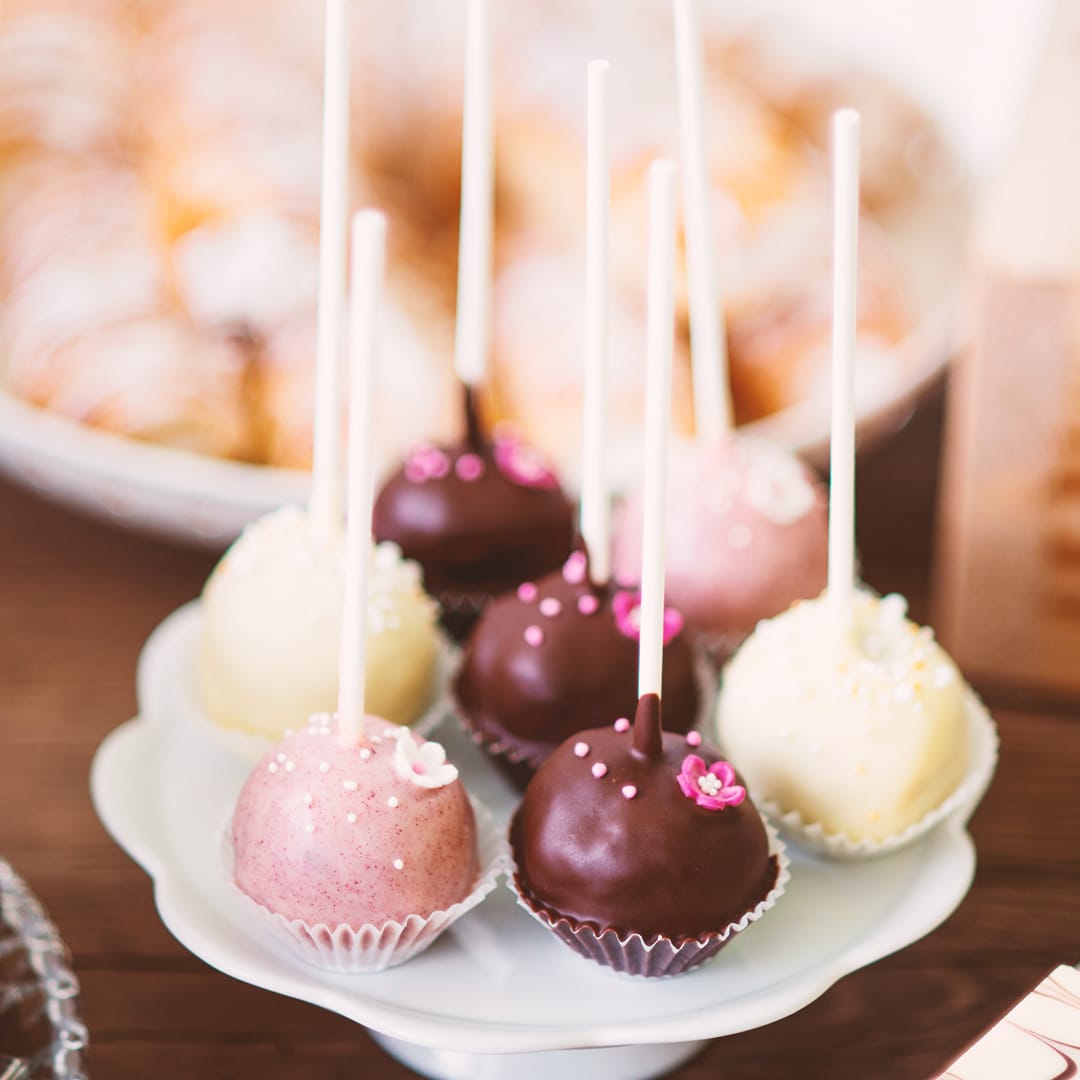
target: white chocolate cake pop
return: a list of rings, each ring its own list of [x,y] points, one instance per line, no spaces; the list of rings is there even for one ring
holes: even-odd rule
[[[959,785],[969,767],[970,749],[964,682],[953,661],[935,641],[931,628],[921,628],[906,618],[906,601],[896,594],[880,599],[866,591],[855,592],[850,625],[838,622],[826,596],[795,604],[781,616],[761,623],[727,667],[717,713],[717,737],[725,753],[737,761],[755,797],[786,812],[797,811],[806,824],[820,823],[827,833],[876,842],[901,833],[943,802]]]
[[[221,726],[277,739],[288,729],[300,727],[312,713],[333,711],[338,695],[338,670],[346,560],[343,535],[324,537],[302,509],[287,506],[251,525],[230,549],[207,582],[202,599],[202,619],[198,655],[198,679],[204,706],[213,720]],[[394,544],[379,544],[372,549],[367,611],[366,695],[371,710],[397,724],[412,723],[428,708],[437,692],[438,642],[435,606],[422,590],[418,564],[403,559]]]

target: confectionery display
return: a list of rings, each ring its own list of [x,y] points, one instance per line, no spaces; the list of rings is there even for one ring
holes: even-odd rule
[[[310,464],[317,263],[320,38],[308,3],[192,0],[179,8],[143,0],[13,0],[0,15],[0,106],[0,285],[4,291],[2,385],[18,398],[99,429],[220,457],[303,468]],[[569,5],[517,0],[499,6],[493,30],[497,103],[496,337],[481,407],[489,424],[508,419],[568,476],[576,465],[565,434],[580,430],[580,398],[563,363],[579,312],[564,290],[580,259],[580,116],[573,88],[586,59],[603,51],[614,61],[618,82],[613,100],[613,305],[640,338],[644,160],[674,150],[668,15],[662,3],[620,19],[603,2]],[[717,239],[736,417],[748,421],[817,394],[826,382],[828,218],[824,212],[821,120],[834,98],[892,100],[873,80],[809,71],[795,93],[771,93],[760,76],[770,47],[709,23],[705,40],[711,176],[718,188]],[[352,95],[359,122],[350,141],[350,200],[383,205],[395,222],[387,280],[397,361],[380,375],[378,437],[385,466],[422,438],[440,442],[460,437],[451,366],[460,147],[460,24],[450,3],[379,1],[355,16]],[[911,306],[886,233],[865,223],[860,331],[865,372],[887,384],[907,359],[891,347],[912,330]],[[881,110],[891,152],[871,210],[882,215],[920,197],[903,148],[933,141],[931,123],[911,107]],[[642,389],[627,358],[612,350],[624,384],[612,416],[612,445],[631,445]],[[680,273],[676,425],[688,434],[686,287]],[[59,325],[52,320],[60,294],[78,298]],[[634,85],[657,87],[646,100]]]
[[[827,496],[819,480],[803,462],[778,446],[755,439],[738,437],[711,442],[677,443],[672,447],[669,484],[673,505],[679,508],[668,517],[666,540],[666,594],[687,620],[688,628],[722,653],[729,652],[751,632],[760,620],[782,613],[795,599],[816,597],[825,586],[827,554]],[[633,492],[621,506],[615,530],[614,571],[621,580],[635,581],[641,561],[643,505],[639,494]]]
[[[478,743],[522,783],[553,749],[576,732],[603,723],[612,717],[632,717],[636,704],[639,596],[612,583],[597,587],[591,583],[585,553],[575,552],[560,571],[520,586],[489,605],[467,642],[454,688],[460,716]],[[695,656],[682,629],[682,616],[670,607],[666,613],[663,684],[665,727],[672,732],[685,734],[699,721],[706,690],[698,681]]]
[[[304,724],[310,714],[332,711],[337,700],[343,590],[347,571],[344,538],[340,532],[323,538],[309,514],[297,507],[286,507],[250,525],[223,558],[207,582],[202,598],[197,671],[203,705],[214,722],[224,727],[276,739]],[[421,716],[439,693],[439,639],[434,604],[422,590],[420,569],[391,544],[379,544],[371,549],[367,607],[367,699],[373,712],[397,724],[409,724]]]
[[[905,831],[946,799],[965,777],[971,761],[964,679],[929,630],[907,620],[904,600],[896,595],[881,598],[861,590],[855,598],[851,625],[836,626],[827,598],[798,603],[787,612],[761,624],[727,666],[717,713],[717,736],[723,749],[737,760],[755,794],[784,812],[797,810],[805,822],[819,822],[827,832],[878,842]]]

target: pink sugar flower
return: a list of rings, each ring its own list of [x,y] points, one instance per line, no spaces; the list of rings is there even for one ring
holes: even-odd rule
[[[551,490],[558,487],[557,478],[544,456],[537,450],[523,443],[515,436],[496,437],[494,456],[497,467],[509,480],[523,487]]]
[[[698,805],[709,810],[721,810],[727,807],[740,805],[746,799],[746,791],[744,787],[736,783],[736,775],[730,763],[720,760],[707,769],[705,761],[700,756],[692,754],[685,757],[677,780],[684,795],[695,800]]]
[[[612,607],[618,629],[627,637],[635,641],[640,639],[640,593],[625,591],[614,594]],[[663,645],[667,645],[683,630],[684,618],[676,608],[665,607],[663,621]]]
[[[413,449],[406,460],[405,469],[406,478],[412,482],[419,483],[432,479],[439,479],[448,475],[450,470],[450,459],[445,452],[430,444],[423,444]]]

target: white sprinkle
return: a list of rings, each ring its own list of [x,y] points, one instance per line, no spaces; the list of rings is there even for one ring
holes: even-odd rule
[[[309,834],[313,833],[315,831],[315,827],[313,823],[309,823],[305,825],[305,832]]]
[[[938,689],[943,689],[952,683],[954,677],[952,668],[948,665],[942,664],[937,667],[934,673],[933,680],[934,687]]]
[[[387,800],[387,805],[391,808],[397,808],[399,805],[399,799],[395,796],[390,796]]]
[[[404,863],[402,859],[396,858],[393,862],[393,868],[399,871],[404,868]]]
[[[589,752],[589,745],[581,740],[574,745],[574,755],[580,758],[587,756]]]
[[[357,790],[358,785],[355,780],[345,780],[342,784],[343,790],[350,792]]]
[[[276,759],[278,763],[284,763],[287,759],[287,755],[284,753],[279,753]]]
[[[346,816],[347,822],[351,824],[356,822],[358,816],[353,812],[349,812]]]
[[[372,751],[368,748],[365,747],[360,750],[360,755],[361,759],[366,761],[370,759],[372,755]]]
[[[273,774],[278,772],[278,766],[276,762],[271,762],[268,766],[268,771]]]
[[[295,771],[296,766],[294,761],[288,760],[285,764],[285,771],[291,773]]]
[[[329,762],[323,761],[319,763],[318,768],[319,772],[325,773],[329,772],[330,767]]]

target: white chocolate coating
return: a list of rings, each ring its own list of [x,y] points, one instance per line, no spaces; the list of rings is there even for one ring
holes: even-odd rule
[[[202,597],[202,620],[197,660],[200,694],[207,713],[221,726],[278,739],[289,729],[303,728],[309,715],[336,709],[345,569],[343,535],[327,543],[320,540],[304,510],[286,506],[250,525],[229,550],[208,580]],[[369,586],[366,697],[371,711],[397,724],[415,721],[433,701],[436,689],[438,639],[434,606],[422,591],[418,565],[403,559],[395,544],[381,544],[373,549]]]
[[[762,622],[728,665],[717,712],[717,737],[724,751],[737,764],[757,798],[776,803],[783,812],[798,811],[807,824],[820,823],[828,833],[843,833],[853,840],[880,841],[913,825],[950,795],[966,774],[970,753],[962,676],[929,630],[906,619],[906,602],[895,594],[880,599],[866,592],[857,592],[851,626],[846,630],[835,624],[825,597],[798,603],[777,618]]]

